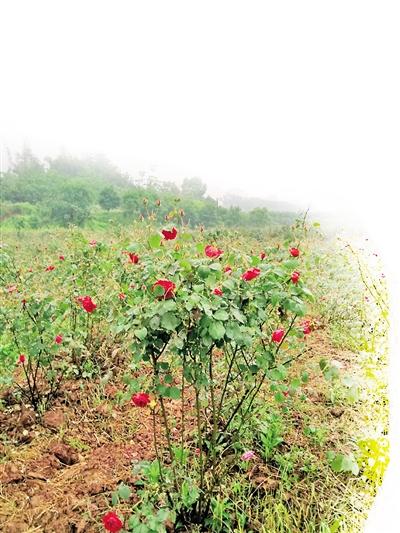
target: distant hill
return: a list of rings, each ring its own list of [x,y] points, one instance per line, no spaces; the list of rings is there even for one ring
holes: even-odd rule
[[[251,197],[245,197],[227,193],[221,199],[222,207],[240,207],[244,211],[250,211],[256,208],[265,208],[270,211],[281,212],[287,212],[298,213],[304,210],[299,206],[281,201],[275,201],[261,198]]]

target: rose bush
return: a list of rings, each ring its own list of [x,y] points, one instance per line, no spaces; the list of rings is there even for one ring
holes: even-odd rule
[[[253,254],[247,246],[235,246],[235,238],[201,232],[197,234],[175,229],[142,233],[146,236],[133,242],[124,237],[109,244],[96,240],[87,241],[80,233],[72,231],[69,246],[63,246],[63,260],[51,274],[38,262],[23,272],[10,258],[2,257],[8,266],[2,298],[7,299],[7,312],[2,318],[14,367],[19,354],[26,354],[18,369],[25,374],[27,387],[19,391],[37,408],[46,406],[56,394],[62,378],[66,375],[90,376],[94,364],[99,372],[106,372],[106,365],[96,355],[102,342],[112,343],[132,352],[131,369],[148,369],[136,377],[125,378],[127,399],[134,408],[151,409],[154,424],[157,416],[162,422],[165,440],[158,442],[154,431],[154,446],[157,459],[157,496],[175,512],[179,523],[203,523],[230,463],[224,459],[233,453],[239,462],[243,455],[242,434],[253,413],[255,402],[263,390],[269,390],[277,402],[288,401],[287,366],[305,350],[304,338],[311,332],[309,324],[300,322],[306,313],[306,301],[313,298],[299,274],[301,260],[299,250],[271,246]],[[167,406],[172,399],[181,403],[182,419],[178,432],[173,432]],[[195,416],[195,433],[187,423],[188,416]],[[38,387],[38,376],[47,382],[47,387]],[[49,253],[41,262],[49,264],[52,258]],[[187,406],[194,404],[194,413],[188,413]]]

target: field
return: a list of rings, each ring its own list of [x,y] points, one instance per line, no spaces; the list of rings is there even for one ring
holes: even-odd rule
[[[388,462],[386,369],[388,314],[384,273],[368,242],[358,245],[324,237],[317,226],[302,221],[269,230],[197,229],[186,227],[178,217],[162,226],[153,220],[91,232],[81,229],[4,230],[0,252],[1,281],[0,350],[0,530],[11,533],[130,531],[142,533],[183,531],[289,533],[360,532]]]

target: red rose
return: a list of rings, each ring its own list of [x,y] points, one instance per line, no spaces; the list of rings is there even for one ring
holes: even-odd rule
[[[242,279],[246,281],[249,281],[259,276],[261,272],[261,270],[257,268],[253,267],[242,274]]]
[[[150,400],[150,398],[149,394],[142,392],[134,394],[131,398],[131,404],[136,406],[139,407],[145,407],[149,404]]]
[[[45,270],[48,271],[52,271],[56,268],[55,267],[54,265],[51,265],[47,266]]]
[[[298,257],[300,254],[300,252],[298,248],[292,247],[294,248],[290,248],[289,253],[290,251],[290,255],[294,257]]]
[[[232,269],[228,264],[224,269],[224,273],[228,274],[228,275],[232,273],[233,270]]]
[[[111,511],[102,517],[103,524],[106,530],[111,532],[112,533],[118,533],[123,527],[123,523],[118,516],[114,511]]]
[[[204,250],[206,255],[207,256],[211,258],[216,258],[223,254],[223,250],[221,250],[211,245],[207,245]]]
[[[82,297],[78,297],[78,300],[82,307],[86,312],[91,313],[95,310],[97,306],[92,300],[90,296],[86,296]]]
[[[26,359],[26,358],[24,354],[20,354],[18,360],[18,361],[20,364],[24,364]]]
[[[61,344],[63,340],[63,339],[62,335],[56,335],[55,339],[55,343],[57,344]]]
[[[165,240],[173,240],[176,238],[177,234],[178,233],[176,228],[174,226],[172,230],[162,230],[162,232],[161,232],[163,235]]]
[[[280,343],[285,334],[284,330],[282,329],[276,329],[272,334],[271,340],[274,342],[279,343]]]
[[[291,276],[291,281],[295,284],[297,284],[299,280],[300,276],[300,273],[298,271],[294,271]]]
[[[265,259],[266,255],[266,254],[263,250],[260,254],[260,258],[261,260]]]
[[[139,256],[136,254],[131,252],[127,252],[128,258],[129,256],[129,261],[130,263],[137,264],[139,261]]]
[[[175,283],[171,281],[164,279],[160,279],[154,283],[153,288],[157,286],[161,286],[164,290],[164,294],[163,298],[165,299],[169,299],[173,297],[174,297],[174,291],[176,287]]]
[[[221,289],[217,287],[217,288],[214,289],[213,292],[214,295],[221,296],[223,295],[223,291]]]
[[[64,261],[65,260],[65,256],[64,255],[60,255],[59,258],[60,261]]]
[[[119,292],[118,297],[120,300],[124,300],[126,297],[127,296],[123,293],[120,293]]]

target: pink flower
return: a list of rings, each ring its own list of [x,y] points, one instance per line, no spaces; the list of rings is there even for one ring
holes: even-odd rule
[[[17,291],[17,287],[16,285],[12,285],[8,287],[7,288],[7,292],[9,293],[13,293],[11,292]]]
[[[223,291],[219,288],[217,287],[213,290],[213,294],[218,296],[222,296],[223,295]]]
[[[229,275],[233,272],[232,268],[228,265],[224,268],[224,273],[228,275]]]
[[[169,280],[163,279],[158,279],[153,285],[153,290],[155,286],[160,286],[164,289],[164,293],[163,298],[165,299],[169,299],[174,297],[175,296],[174,291],[176,287],[175,283]]]
[[[291,276],[291,281],[295,284],[297,284],[299,280],[300,276],[300,273],[298,271],[294,271]]]
[[[214,258],[218,258],[222,253],[223,255],[223,250],[217,248],[211,245],[207,245],[204,250],[207,257]]]
[[[118,516],[114,511],[111,511],[104,515],[102,519],[105,529],[111,533],[118,533],[123,527],[123,523]]]
[[[307,335],[311,333],[310,321],[309,320],[306,320],[302,321],[301,325],[304,335]]]
[[[260,254],[260,258],[261,260],[265,259],[266,255],[266,254],[263,250]]]
[[[256,458],[256,455],[254,451],[250,450],[249,450],[245,452],[244,452],[241,457],[241,460],[246,461],[248,461],[252,459]]]
[[[140,407],[146,407],[150,402],[150,398],[149,394],[142,392],[134,394],[131,398],[131,404]]]
[[[83,297],[81,296],[77,298],[82,307],[86,312],[91,313],[95,310],[97,306],[93,301],[90,296],[85,296]]]
[[[65,260],[65,256],[64,255],[60,255],[59,258],[60,261],[64,261]]]
[[[279,343],[280,343],[285,334],[285,333],[284,329],[276,329],[272,334],[271,340],[274,342]]]
[[[124,300],[126,297],[127,296],[123,293],[120,293],[119,292],[118,297],[120,300]]]
[[[294,247],[291,247],[289,251],[291,256],[296,257],[298,257],[300,254],[300,252],[298,248]]]
[[[63,340],[63,339],[62,335],[58,335],[60,334],[56,335],[55,339],[55,343],[57,344],[61,344]]]
[[[93,241],[92,239],[89,243],[89,245],[93,247],[96,246],[97,242],[97,241],[93,239]]]
[[[253,267],[242,274],[242,279],[245,281],[249,281],[259,276],[261,272],[261,270],[257,268]]]
[[[132,252],[123,252],[126,253],[128,256],[128,261],[133,264],[137,264],[139,261],[139,256],[136,254]]]
[[[176,228],[174,226],[172,230],[162,230],[162,232],[161,232],[163,235],[165,240],[173,240],[176,238],[177,234],[178,233]]]

